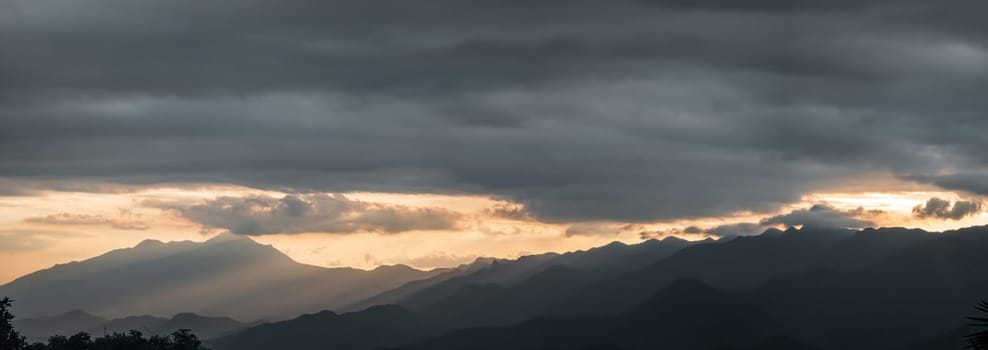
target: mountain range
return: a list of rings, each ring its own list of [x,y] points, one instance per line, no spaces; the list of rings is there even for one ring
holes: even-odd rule
[[[897,228],[855,230],[808,227],[770,230],[760,235],[690,242],[675,238],[651,240],[636,245],[616,244],[562,254],[539,254],[516,259],[486,259],[452,269],[421,272],[406,267],[390,267],[371,271],[323,269],[295,263],[272,248],[245,238],[225,236],[205,243],[148,243],[27,276],[11,284],[23,288],[19,298],[39,289],[32,302],[46,309],[143,310],[130,304],[134,298],[124,290],[100,289],[90,282],[92,278],[110,279],[116,273],[136,278],[138,269],[176,276],[174,283],[188,284],[190,279],[211,277],[215,289],[237,281],[246,287],[221,301],[171,299],[173,308],[196,306],[214,315],[233,315],[237,305],[251,308],[250,315],[285,314],[283,307],[302,316],[271,319],[254,325],[228,323],[230,327],[202,332],[214,350],[274,349],[697,349],[697,350],[941,350],[961,342],[967,317],[980,299],[988,298],[988,225],[943,232]],[[72,281],[86,283],[82,290],[91,293],[118,293],[116,303],[87,304],[83,297],[77,303],[61,302],[46,287],[70,288]],[[252,283],[244,283],[233,275],[308,268],[321,273],[270,274]],[[179,273],[176,268],[214,253],[208,272]],[[332,274],[360,276],[334,283],[303,280]],[[78,311],[62,315],[60,318],[92,323],[93,316]],[[58,328],[52,319],[30,320],[51,330]],[[157,294],[154,283],[166,283],[169,279],[154,280],[142,290]],[[149,271],[153,260],[169,268]]]
[[[56,315],[72,310],[81,310],[111,317],[124,317],[134,315],[172,315],[184,312],[211,315],[221,315],[243,320],[284,319],[315,310],[336,308],[400,286],[410,281],[425,279],[443,273],[448,270],[421,271],[402,265],[380,267],[370,271],[348,268],[326,268],[298,263],[271,246],[260,244],[244,236],[223,234],[204,242],[162,242],[154,240],[146,240],[131,248],[115,250],[87,260],[62,264],[26,275],[0,287],[0,294],[16,299],[18,316],[28,318]]]
[[[978,300],[988,294],[988,226],[940,233],[891,228],[855,231],[817,228],[771,230],[762,235],[690,244],[641,268],[598,274],[589,269],[550,264],[538,273],[525,273],[526,278],[505,282],[456,283],[456,290],[428,303],[420,303],[414,292],[390,306],[379,306],[347,314],[316,314],[245,330],[210,343],[217,349],[263,349],[275,343],[295,349],[320,349],[332,344],[334,349],[367,349],[388,347],[406,349],[655,349],[937,349],[928,345],[960,328]],[[341,334],[326,334],[327,327],[350,330]]]
[[[90,314],[81,310],[74,310],[60,315],[32,319],[28,318],[14,320],[13,325],[31,342],[44,342],[51,334],[71,335],[81,332],[97,335],[116,333],[124,333],[134,330],[147,334],[166,335],[180,329],[189,329],[199,336],[207,339],[227,335],[248,327],[255,324],[241,322],[227,317],[207,317],[189,313],[179,313],[170,318],[150,316],[132,316],[114,319],[108,319]]]

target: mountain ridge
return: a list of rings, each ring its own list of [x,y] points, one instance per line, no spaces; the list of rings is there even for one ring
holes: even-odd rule
[[[135,330],[148,334],[166,335],[178,329],[190,329],[200,337],[207,339],[230,334],[257,324],[258,322],[244,322],[225,317],[204,316],[187,312],[179,313],[169,318],[146,315],[132,316],[110,319],[94,315],[82,310],[73,310],[62,314],[37,318],[19,318],[14,321],[14,326],[19,330],[32,342],[43,342],[51,335],[61,335],[70,336],[80,332],[84,332],[95,335],[115,333],[124,333],[131,330]]]
[[[0,293],[16,299],[21,317],[36,317],[59,314],[71,309],[86,309],[98,314],[119,317],[134,315],[168,315],[188,311],[204,314],[224,315],[244,319],[271,319],[288,318],[307,311],[325,308],[335,308],[399,286],[410,281],[423,279],[445,272],[441,269],[423,272],[404,265],[387,266],[372,270],[362,270],[350,268],[327,268],[298,263],[272,246],[260,244],[249,238],[227,234],[218,236],[204,242],[145,240],[131,248],[116,249],[90,259],[58,265],[20,277],[0,287]]]

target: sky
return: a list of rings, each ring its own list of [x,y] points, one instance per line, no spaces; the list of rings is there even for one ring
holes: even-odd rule
[[[988,45],[987,2],[979,0],[696,0],[422,0],[418,1],[262,0],[92,0],[0,0],[0,261],[0,283],[40,268],[136,244],[145,239],[200,241],[223,232],[250,236],[310,265],[368,267],[400,263],[422,268],[453,266],[482,256],[511,257],[539,252],[584,249],[616,240],[630,243],[672,235],[693,239],[755,234],[767,228],[805,225],[841,227],[902,226],[939,230],[988,223],[983,201],[988,189]]]

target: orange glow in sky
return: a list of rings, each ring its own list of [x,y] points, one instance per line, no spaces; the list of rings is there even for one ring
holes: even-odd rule
[[[352,200],[383,205],[398,205],[413,208],[440,208],[460,215],[458,228],[449,230],[416,230],[399,233],[356,232],[352,233],[317,232],[293,234],[271,234],[252,236],[256,241],[272,245],[298,261],[314,265],[368,268],[390,264],[404,264],[425,269],[458,265],[482,257],[512,258],[527,254],[585,249],[615,241],[633,243],[641,241],[640,231],[671,232],[689,226],[709,227],[733,223],[752,222],[777,213],[739,213],[733,216],[641,223],[603,222],[579,223],[544,223],[530,217],[507,217],[496,215],[494,209],[506,207],[522,208],[517,204],[484,196],[457,195],[367,193],[347,193],[346,197]],[[281,197],[284,193],[229,186],[208,186],[186,187],[177,186],[145,189],[127,193],[46,192],[43,196],[0,197],[0,239],[5,242],[0,250],[0,284],[24,274],[60,263],[92,257],[113,249],[133,246],[145,239],[202,241],[222,231],[218,229],[207,229],[171,211],[147,206],[148,202],[179,201],[202,201],[224,196],[239,197],[254,195]],[[868,218],[880,226],[892,225],[941,230],[988,223],[985,213],[954,220],[923,219],[912,216],[912,209],[933,197],[955,201],[965,198],[957,193],[937,191],[911,191],[907,192],[851,192],[817,193],[804,196],[802,201],[781,209],[779,213],[823,203],[841,210],[881,211]],[[573,226],[592,229],[582,234],[565,234]],[[675,234],[688,239],[706,238],[703,234],[680,233]]]

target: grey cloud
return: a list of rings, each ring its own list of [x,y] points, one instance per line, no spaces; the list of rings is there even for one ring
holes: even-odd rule
[[[681,228],[672,228],[664,230],[654,231],[642,231],[638,233],[641,239],[658,239],[670,236],[678,236],[686,234],[703,234],[718,237],[727,237],[757,235],[762,233],[773,226],[771,224],[753,223],[736,223],[732,224],[727,224],[704,228],[696,226],[689,226]]]
[[[441,209],[376,204],[354,200],[341,195],[314,194],[310,195],[287,195],[281,198],[260,195],[243,197],[219,197],[212,200],[195,203],[145,202],[145,206],[173,210],[183,217],[208,229],[224,229],[236,234],[251,235],[305,233],[309,232],[324,233],[354,233],[363,232],[386,233],[398,233],[415,230],[447,230],[457,228],[462,215]]]
[[[978,214],[981,210],[981,201],[956,201],[952,205],[950,201],[938,198],[930,198],[925,204],[917,206],[913,208],[913,214],[920,218],[934,218],[955,220],[959,220],[969,216]]]
[[[688,234],[701,234],[706,233],[706,230],[697,226],[688,226],[684,228],[673,228],[664,230],[654,231],[647,231],[647,230],[638,232],[639,237],[644,240],[647,239],[659,239],[671,236],[678,236]]]
[[[27,235],[19,232],[17,233],[5,232],[0,234],[0,251],[5,253],[9,252],[13,253],[28,252],[42,249],[50,245],[50,241],[31,235]]]
[[[513,220],[526,221],[536,220],[535,219],[532,214],[522,205],[511,203],[500,203],[486,210],[486,212],[494,216]]]
[[[614,224],[609,223],[588,222],[584,223],[578,223],[568,226],[564,233],[565,236],[594,236],[601,235],[605,236],[618,234],[618,227]]]
[[[643,239],[669,236],[687,233],[701,233],[713,236],[725,237],[759,235],[772,228],[779,226],[803,226],[823,228],[859,228],[875,225],[869,218],[885,214],[877,210],[866,210],[862,208],[845,211],[840,210],[824,204],[818,204],[806,209],[793,210],[788,213],[764,218],[757,222],[747,222],[726,224],[703,228],[694,226],[651,232],[646,231],[639,234]]]
[[[54,214],[41,217],[33,217],[24,219],[24,222],[37,224],[54,225],[90,225],[107,226],[121,230],[146,230],[150,228],[149,224],[140,219],[140,215],[134,213],[128,210],[120,210],[119,214],[114,217],[109,217],[102,215],[63,213]]]
[[[946,189],[961,190],[981,195],[988,195],[988,176],[984,176],[988,172],[988,168],[982,168],[977,171],[973,171],[942,174],[918,175],[910,175],[905,178],[912,180],[935,185]]]
[[[871,221],[857,217],[864,213],[864,210],[860,208],[853,211],[842,211],[827,205],[822,204],[818,204],[806,209],[796,210],[789,213],[762,219],[759,224],[767,226],[781,225],[788,226],[795,226],[799,225],[813,227],[840,228],[861,228],[875,225]]]
[[[842,181],[895,177],[984,194],[987,120],[988,36],[981,13],[988,11],[985,1],[843,1],[721,0],[369,1],[128,1],[14,0],[0,14],[0,177],[49,183],[82,183],[135,186],[168,182],[217,182],[294,192],[390,191],[488,194],[521,203],[532,216],[548,222],[622,221],[633,222],[722,215],[741,210],[767,212]]]
[[[761,234],[770,227],[759,223],[738,223],[736,224],[729,224],[717,226],[706,230],[706,232],[712,235],[721,237],[742,236],[747,236]]]

